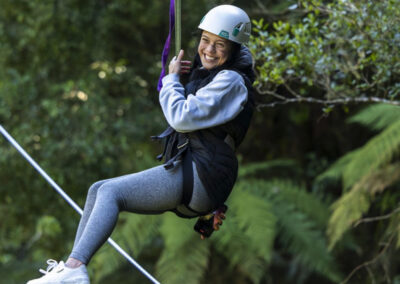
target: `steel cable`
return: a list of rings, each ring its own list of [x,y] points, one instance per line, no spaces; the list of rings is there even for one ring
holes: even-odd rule
[[[62,189],[33,159],[30,156],[16,141],[3,127],[4,126],[0,125],[0,132],[11,145],[32,165],[42,176],[71,206],[82,216],[83,211]],[[141,272],[151,281],[156,284],[160,284],[155,278],[142,267],[131,257],[114,241],[110,238],[107,239],[108,243],[115,249],[133,265]]]

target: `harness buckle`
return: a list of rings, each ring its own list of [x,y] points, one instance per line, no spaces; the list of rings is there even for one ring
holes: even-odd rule
[[[189,139],[187,137],[186,140],[183,144],[177,146],[177,149],[180,149],[184,147],[189,143]]]

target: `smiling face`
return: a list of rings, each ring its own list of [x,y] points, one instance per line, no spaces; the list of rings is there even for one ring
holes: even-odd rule
[[[231,49],[231,43],[230,41],[219,36],[213,34],[203,30],[198,49],[198,53],[200,57],[202,64],[205,68],[209,70],[214,68],[220,66],[226,62],[229,56]]]

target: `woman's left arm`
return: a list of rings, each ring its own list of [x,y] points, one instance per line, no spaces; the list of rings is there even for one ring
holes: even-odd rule
[[[184,87],[180,84],[178,74],[171,74],[163,78],[163,87],[160,93],[160,103],[165,116],[170,126],[179,132],[187,132],[211,127],[223,124],[233,119],[242,111],[244,106],[247,101],[248,92],[243,79],[237,72],[229,70],[223,70],[217,74],[211,82],[196,92],[196,95],[190,94],[185,99],[184,92]]]

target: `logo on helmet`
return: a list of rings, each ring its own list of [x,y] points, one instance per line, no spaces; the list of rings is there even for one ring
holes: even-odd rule
[[[242,22],[238,24],[234,27],[232,34],[235,38],[240,32],[243,28],[243,24],[244,25]]]
[[[229,32],[225,31],[226,30],[221,30],[219,34],[218,33],[219,36],[224,38],[229,39]]]

